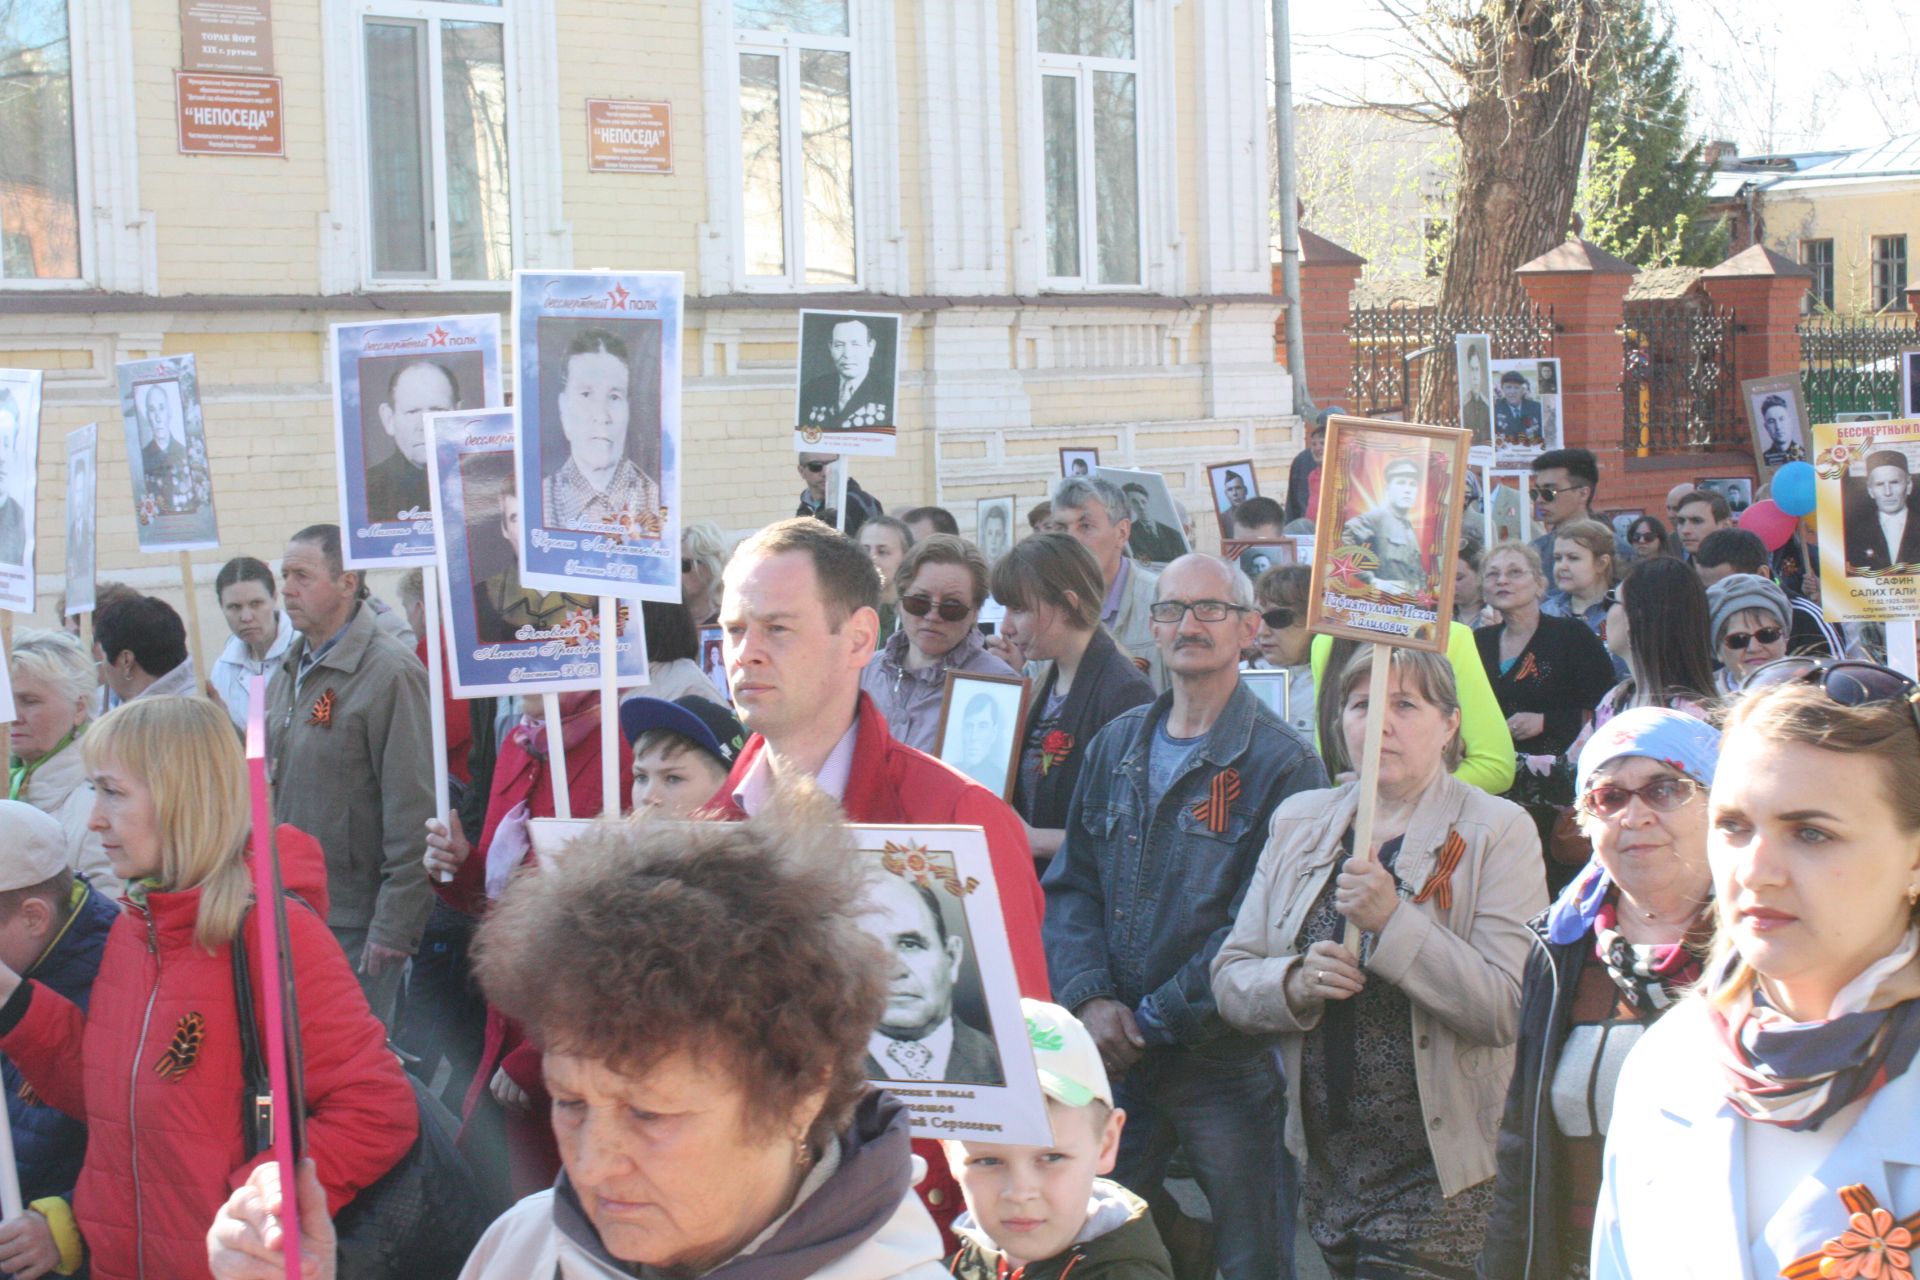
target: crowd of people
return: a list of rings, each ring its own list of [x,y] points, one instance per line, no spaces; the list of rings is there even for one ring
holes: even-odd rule
[[[1591,453],[1566,448],[1533,462],[1538,539],[1461,546],[1444,652],[1361,645],[1308,630],[1311,571],[1193,553],[1143,559],[1133,497],[1099,476],[1065,477],[1029,516],[1030,534],[991,559],[941,507],[890,508],[849,480],[844,515],[829,504],[832,455],[800,455],[797,515],[731,537],[715,522],[684,528],[681,604],[643,607],[651,683],[602,708],[598,692],[448,700],[438,761],[418,572],[386,604],[344,560],[337,526],[298,529],[270,562],[239,556],[214,581],[230,639],[198,682],[180,615],[159,599],[103,582],[90,636],[22,628],[7,654],[17,711],[0,823],[0,1052],[25,1212],[0,1223],[0,1274],[279,1278],[284,1243],[298,1238],[308,1276],[707,1276],[738,1280],[1288,1278],[1309,1249],[1338,1277],[1901,1276],[1920,1217],[1920,802],[1920,687],[1887,664],[1883,635],[1823,618],[1810,545],[1768,551],[1713,494],[1682,485],[1620,537],[1592,511],[1602,478]],[[913,1138],[904,1105],[873,1079],[958,1079],[976,1048],[953,1020],[901,1017],[938,918],[879,946],[858,922],[872,896],[842,823],[981,827],[1053,1138],[1047,1146]],[[265,680],[271,809],[300,1023],[304,1160],[287,1188],[261,1137],[249,1053],[264,1015],[246,965],[273,916],[252,901],[253,815],[241,745],[252,681]],[[1027,680],[1001,790],[936,757],[951,673]],[[1322,458],[1316,430],[1281,500],[1251,496],[1225,518],[1236,536],[1303,533]],[[437,1272],[366,1246],[400,1223],[454,1260]],[[534,821],[613,809],[552,860],[535,848]],[[394,1208],[449,1151],[461,1176],[433,1175],[463,1216]],[[602,794],[602,717],[617,719],[619,797]],[[1374,786],[1356,776],[1370,722],[1382,738]],[[702,660],[701,628],[720,632],[719,679]]]

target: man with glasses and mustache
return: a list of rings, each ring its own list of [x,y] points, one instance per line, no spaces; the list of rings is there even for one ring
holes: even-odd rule
[[[836,511],[831,505],[828,487],[831,476],[830,468],[842,457],[838,454],[804,452],[798,455],[797,470],[804,483],[795,517],[812,517],[830,524],[836,523]],[[849,476],[847,481],[845,534],[850,538],[856,536],[861,526],[869,517],[884,514],[882,503],[861,488],[856,480]]]
[[[1283,1146],[1285,1090],[1270,1044],[1226,1027],[1211,992],[1210,967],[1253,877],[1274,808],[1295,792],[1326,787],[1325,771],[1304,738],[1278,718],[1239,678],[1240,653],[1254,643],[1259,624],[1252,585],[1238,569],[1213,556],[1192,553],[1176,560],[1161,574],[1149,615],[1171,686],[1151,704],[1123,712],[1091,740],[1061,844],[1045,875],[1047,959],[1059,1003],[1074,1011],[1094,1037],[1128,1118],[1113,1177],[1138,1195],[1166,1204],[1162,1186],[1174,1146],[1183,1147],[1211,1201],[1218,1269],[1228,1280],[1291,1274],[1293,1222]]]
[[[1552,566],[1554,529],[1580,520],[1591,519],[1611,524],[1595,513],[1592,504],[1596,496],[1599,477],[1597,457],[1585,448],[1565,448],[1542,453],[1531,461],[1532,482],[1529,495],[1534,504],[1534,519],[1545,531],[1532,542],[1544,565]],[[1633,559],[1632,550],[1616,532],[1616,565],[1628,565]]]

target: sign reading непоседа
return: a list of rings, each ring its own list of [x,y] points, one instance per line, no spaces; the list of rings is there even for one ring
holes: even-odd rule
[[[218,75],[176,72],[178,111],[178,150],[183,154],[259,156],[284,156],[282,82],[278,77]]]
[[[588,99],[589,171],[649,174],[673,174],[671,103],[662,102]]]

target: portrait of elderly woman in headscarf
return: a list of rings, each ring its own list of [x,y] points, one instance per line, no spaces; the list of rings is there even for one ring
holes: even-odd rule
[[[744,823],[599,825],[569,845],[552,869],[515,878],[479,930],[475,965],[485,995],[541,1047],[563,1170],[554,1187],[522,1200],[495,1222],[469,1259],[462,1280],[690,1275],[722,1280],[797,1280],[829,1272],[835,1280],[939,1280],[941,1237],[911,1187],[908,1116],[900,1104],[864,1083],[863,1056],[886,1001],[889,961],[857,924],[866,883],[828,799],[792,797]],[[215,1280],[281,1280],[278,1170],[269,1162],[228,1200],[208,1237]],[[307,1274],[325,1280],[333,1275],[332,1227],[312,1199],[304,1165],[298,1199],[302,1249],[321,1263]]]

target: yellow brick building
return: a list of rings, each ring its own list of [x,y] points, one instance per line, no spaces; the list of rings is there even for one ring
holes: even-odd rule
[[[1271,359],[1278,306],[1270,294],[1264,0],[259,0],[281,96],[284,155],[182,154],[177,76],[199,45],[171,1],[29,0],[0,14],[0,72],[26,92],[0,107],[0,365],[46,369],[38,525],[42,620],[51,619],[63,555],[60,436],[78,424],[101,423],[99,574],[172,596],[173,563],[137,551],[114,381],[115,362],[192,351],[199,363],[222,546],[194,557],[201,582],[234,553],[274,559],[295,527],[338,518],[326,330],[337,321],[505,310],[513,267],[680,270],[687,278],[685,512],[737,531],[792,513],[800,488],[789,439],[800,307],[899,311],[903,316],[900,455],[853,466],[858,480],[893,509],[937,500],[970,527],[975,498],[1010,493],[1037,501],[1068,444],[1166,474],[1212,541],[1204,465],[1251,456],[1273,495],[1299,442],[1287,376]],[[596,172],[590,166],[588,100],[637,100],[670,105],[671,173]],[[213,609],[203,608],[204,643],[225,637]]]

